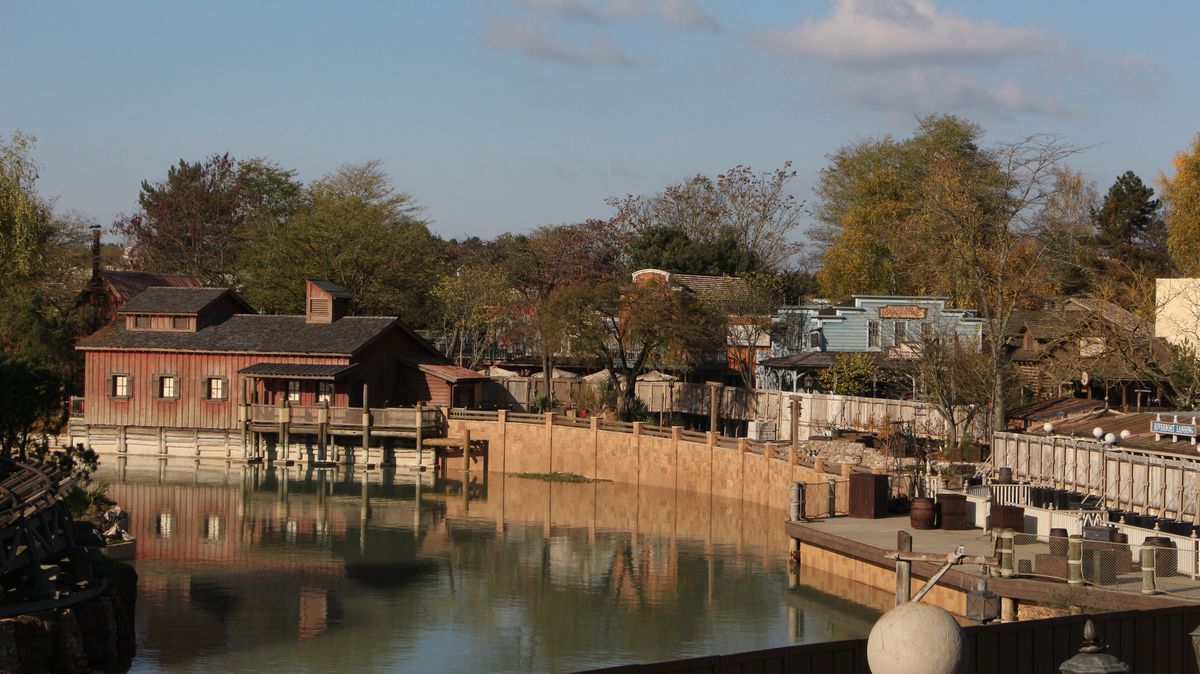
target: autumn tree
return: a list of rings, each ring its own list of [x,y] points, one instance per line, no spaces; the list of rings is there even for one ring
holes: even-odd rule
[[[555,304],[556,294],[576,286],[590,286],[611,281],[619,275],[614,259],[623,241],[620,233],[612,230],[605,221],[589,221],[573,225],[541,226],[528,235],[503,235],[496,240],[495,254],[515,295],[513,311],[524,316],[528,341],[537,345],[545,382],[551,382],[555,355],[563,345],[564,332],[568,327],[562,312]]]
[[[1158,178],[1165,207],[1165,220],[1167,228],[1167,247],[1172,265],[1182,276],[1200,276],[1200,134],[1197,134],[1189,148],[1179,152],[1174,159],[1174,176],[1169,176],[1161,172]]]
[[[572,351],[607,371],[617,393],[617,412],[622,419],[628,419],[636,398],[636,379],[647,367],[685,370],[697,363],[702,354],[720,344],[719,319],[694,296],[658,282],[635,284],[627,282],[607,282],[594,285],[576,284],[555,293],[549,308],[562,324],[562,336],[569,341]]]
[[[461,264],[440,278],[431,291],[439,306],[443,329],[448,336],[444,354],[453,359],[461,366],[473,369],[479,365],[488,347],[495,345],[510,325],[512,318],[509,307],[514,295],[500,266],[486,260],[479,259]]]
[[[885,377],[875,354],[862,352],[847,352],[838,354],[831,365],[818,373],[818,381],[823,389],[836,395],[860,396],[870,394]]]
[[[968,428],[977,416],[986,411],[991,400],[993,385],[990,358],[981,352],[979,342],[961,339],[955,335],[935,330],[921,340],[915,358],[905,363],[905,372],[917,382],[914,397],[929,404],[946,422],[946,448],[958,447],[960,429]]]
[[[757,363],[758,347],[768,345],[776,330],[774,318],[783,301],[784,285],[779,277],[767,274],[750,274],[736,278],[731,277],[724,279],[717,289],[701,299],[711,314],[717,317],[724,343],[728,350],[730,363],[746,388],[754,388]]]

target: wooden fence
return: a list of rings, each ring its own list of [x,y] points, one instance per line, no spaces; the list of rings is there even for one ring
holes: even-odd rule
[[[635,384],[635,394],[645,402],[650,413],[687,414],[707,417],[711,414],[714,391],[718,397],[716,415],[721,419],[752,421],[768,431],[755,433],[763,440],[791,440],[791,404],[794,399],[800,403],[799,438],[805,439],[824,434],[830,430],[877,431],[891,424],[904,424],[919,437],[944,438],[948,425],[942,415],[926,403],[908,400],[899,400],[812,393],[796,393],[686,382],[640,381]],[[515,377],[495,380],[484,389],[483,407],[528,412],[534,399],[547,391],[545,380],[539,377]],[[582,390],[588,383],[576,379],[554,378],[551,384],[558,402],[578,406]],[[960,437],[987,438],[987,413],[980,413],[970,425],[960,424]]]
[[[1129,665],[1133,672],[1198,674],[1197,660],[1189,633],[1200,624],[1200,604],[1159,609],[1070,616],[964,628],[969,655],[963,674],[1006,674],[1032,672],[1058,672],[1061,664],[1078,652],[1082,642],[1083,625],[1088,618],[1093,620],[1100,638],[1108,644],[1107,651]],[[608,674],[743,674],[767,672],[870,674],[866,656],[867,639],[859,639],[783,647],[728,655],[718,655],[649,664],[627,665],[591,670]]]
[[[1093,496],[1109,506],[1126,510],[1200,522],[1200,510],[1197,506],[1197,498],[1200,493],[1200,457],[1129,448],[1114,447],[1093,440],[1006,432],[994,434],[992,448],[994,467],[1012,467],[1014,477],[1037,485],[1069,490]]]

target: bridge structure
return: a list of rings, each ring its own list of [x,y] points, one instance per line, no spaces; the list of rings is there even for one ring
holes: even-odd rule
[[[90,557],[80,545],[65,500],[72,479],[53,464],[33,464],[0,457],[0,617],[81,600],[101,590],[102,583],[94,582]]]

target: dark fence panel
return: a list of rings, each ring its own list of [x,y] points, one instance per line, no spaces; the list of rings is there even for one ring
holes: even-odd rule
[[[1089,617],[1095,623],[1099,637],[1108,644],[1108,652],[1130,665],[1133,672],[1200,674],[1189,633],[1200,624],[1200,604],[1151,610],[1077,615],[990,625],[966,627],[965,631],[969,653],[964,674],[1057,673],[1061,664],[1078,652],[1082,642],[1083,625]],[[747,674],[772,673],[819,674],[828,672],[842,674],[871,674],[866,659],[866,638],[792,646],[727,655],[718,655],[649,664],[637,664],[590,670],[606,674]]]

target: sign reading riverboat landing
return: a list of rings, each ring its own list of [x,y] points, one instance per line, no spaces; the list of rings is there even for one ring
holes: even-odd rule
[[[1152,421],[1151,426],[1151,432],[1162,435],[1169,435],[1191,437],[1197,437],[1197,424],[1193,423],[1192,424],[1157,421]]]

